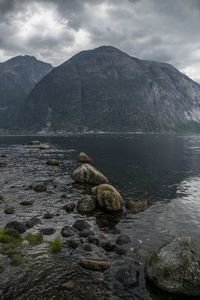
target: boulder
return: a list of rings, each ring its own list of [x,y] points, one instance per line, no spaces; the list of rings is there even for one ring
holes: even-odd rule
[[[85,198],[79,200],[77,204],[77,211],[80,213],[87,213],[91,212],[95,210],[97,205],[96,199],[93,198],[89,196],[85,196]]]
[[[193,241],[190,237],[179,237],[165,245],[160,248],[160,249],[149,256],[146,262],[145,269],[145,277],[152,282],[159,288],[171,293],[193,296],[200,296],[200,267],[199,258],[196,251]]]
[[[97,186],[93,188],[92,187],[92,191],[96,196],[98,203],[98,205],[106,210],[111,211],[118,211],[122,210],[122,204],[123,204],[121,195],[120,194],[114,187],[108,184],[101,184]]]
[[[59,161],[55,159],[50,159],[47,161],[47,165],[56,166],[60,165],[59,164]]]
[[[141,200],[129,199],[130,200],[127,200],[126,204],[126,208],[131,211],[129,212],[136,213],[146,210],[144,209],[147,209],[150,205],[150,201],[148,200]]]
[[[42,150],[49,150],[50,148],[50,146],[46,144],[41,144],[39,148]]]
[[[85,163],[91,163],[92,161],[92,160],[86,153],[82,152],[81,152],[78,157],[78,162]]]
[[[111,263],[108,261],[99,259],[83,258],[81,259],[80,260],[80,264],[83,268],[92,270],[97,271],[104,271],[110,268],[111,267]]]
[[[73,179],[76,181],[74,182],[83,183],[94,185],[97,185],[103,183],[108,183],[108,180],[102,173],[92,166],[88,164],[83,164],[83,165],[77,168],[73,173]]]
[[[3,160],[0,160],[0,167],[6,167],[7,166],[7,162]]]

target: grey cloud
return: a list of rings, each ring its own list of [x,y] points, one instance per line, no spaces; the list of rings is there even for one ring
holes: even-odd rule
[[[200,42],[199,38],[200,16],[200,0],[169,0],[167,1],[155,0],[64,0],[0,0],[0,61],[12,55],[25,54],[35,55],[54,64],[59,64],[77,52],[82,50],[96,47],[102,45],[112,45],[117,47],[133,56],[144,59],[163,61],[174,65],[193,77],[195,79],[200,81],[200,75],[197,74],[200,67]],[[21,18],[26,15],[27,9],[35,3],[46,9],[44,10],[56,15],[52,25],[48,23],[48,19],[43,22],[39,21],[34,24],[34,30],[30,30],[29,36],[20,33],[22,29],[20,26],[19,14],[21,11]],[[26,18],[23,26],[26,34]],[[57,26],[59,30],[55,30]]]

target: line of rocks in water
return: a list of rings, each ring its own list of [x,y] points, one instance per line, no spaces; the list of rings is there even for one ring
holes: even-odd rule
[[[147,259],[145,266],[145,277],[152,282],[159,288],[172,293],[193,296],[200,296],[200,267],[199,258],[193,242],[190,237],[178,237],[150,255]],[[73,212],[76,206],[78,213],[94,211],[97,207],[111,213],[122,211],[123,205],[123,199],[119,192],[111,185],[106,177],[98,170],[90,164],[93,160],[83,152],[79,154],[78,160],[82,165],[75,169],[72,176],[75,182],[85,185],[90,185],[92,197],[86,197],[78,201],[77,206],[72,202],[66,204],[63,208],[66,212]],[[122,246],[131,242],[130,238],[125,235],[118,236],[116,240],[100,240],[95,234],[88,222],[80,219],[75,221],[72,226],[66,225],[61,229],[61,237],[68,238],[67,243],[70,248],[75,249],[80,245],[82,239],[86,239],[87,241],[83,249],[89,252],[93,251],[92,245],[100,246],[106,251],[113,251],[120,255],[126,254],[126,249]],[[16,221],[12,221],[6,224],[5,229],[9,229],[6,235],[14,236],[23,234],[28,229],[42,222],[38,217],[33,217],[24,223]],[[104,272],[111,267],[111,262],[97,258],[91,258],[85,257],[80,259],[80,266],[87,269]],[[138,282],[138,274],[131,269],[119,269],[117,275],[121,281],[128,277],[135,286]],[[135,212],[142,211],[151,204],[146,200],[144,201],[130,201],[126,203],[126,207]],[[44,183],[38,183],[29,187],[36,192],[46,192],[47,188]],[[39,141],[32,141],[31,145],[36,145],[42,150],[46,150],[50,149],[49,145],[40,143]],[[56,231],[52,228],[42,228],[41,233],[45,235],[51,235]],[[59,166],[59,161],[55,159],[48,159],[47,164],[51,166]],[[50,219],[55,216],[47,211],[42,218],[46,219]],[[0,168],[7,167],[7,161],[0,159]],[[7,207],[4,212],[11,215],[14,211],[12,207]],[[19,204],[26,206],[33,204],[29,201],[23,201]]]

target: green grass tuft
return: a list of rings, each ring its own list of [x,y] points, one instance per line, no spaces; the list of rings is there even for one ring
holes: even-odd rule
[[[12,244],[14,246],[19,246],[21,244],[22,240],[22,239],[19,233],[11,231],[13,230],[9,228],[5,228],[0,230],[0,241],[1,243],[5,243]]]
[[[14,266],[18,266],[22,263],[23,259],[22,255],[18,254],[14,254],[11,258],[10,264]]]
[[[25,237],[25,239],[31,243],[32,244],[38,244],[42,242],[43,240],[43,234],[39,232],[37,233],[30,233],[32,232],[28,233]]]
[[[4,200],[4,199],[3,195],[0,195],[0,202]]]
[[[60,252],[62,248],[63,244],[62,240],[60,239],[62,238],[56,237],[55,239],[49,242],[51,252],[54,253]]]

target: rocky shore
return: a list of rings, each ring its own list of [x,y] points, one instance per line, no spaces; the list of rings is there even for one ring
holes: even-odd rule
[[[144,276],[162,289],[164,287],[154,280],[156,271],[148,268],[150,259],[147,254],[141,255],[141,248],[138,241],[134,240],[117,226],[128,213],[137,213],[149,208],[150,204],[149,200],[140,200],[124,198],[105,175],[95,168],[95,159],[82,152],[78,155],[74,149],[59,149],[55,146],[35,140],[28,145],[18,145],[1,148],[0,169],[0,217],[0,299],[67,299],[130,299],[152,299],[144,289]],[[180,290],[171,291],[180,294]],[[182,290],[182,294],[190,294]]]

